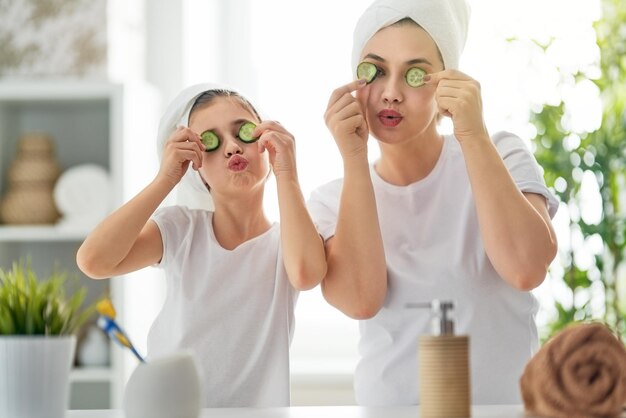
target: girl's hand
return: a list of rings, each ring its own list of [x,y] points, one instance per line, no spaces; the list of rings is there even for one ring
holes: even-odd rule
[[[367,143],[369,132],[364,110],[352,93],[366,85],[365,80],[356,80],[334,90],[330,98],[324,117],[327,126],[334,138],[341,154],[344,159],[358,155],[367,154]]]
[[[456,138],[461,142],[469,138],[483,137],[488,134],[483,120],[482,103],[480,88],[480,84],[475,80],[463,73],[457,70],[446,70],[431,74],[425,77],[426,84],[436,86],[435,97],[441,114],[452,118]]]
[[[194,170],[198,170],[202,165],[203,155],[205,148],[200,139],[200,135],[185,127],[178,127],[176,131],[169,137],[165,144],[160,169],[156,177],[164,179],[169,182],[174,186],[180,181],[191,163]]]
[[[259,152],[268,151],[269,155],[269,161],[272,167],[273,172],[277,179],[284,176],[290,176],[295,179],[297,176],[295,150],[295,140],[292,134],[287,131],[281,124],[275,121],[265,121],[257,125],[253,133],[254,137],[259,137],[258,144]]]

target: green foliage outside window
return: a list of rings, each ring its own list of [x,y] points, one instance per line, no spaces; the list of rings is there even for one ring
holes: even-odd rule
[[[593,24],[600,56],[595,72],[564,73],[563,69],[557,68],[561,76],[561,88],[590,81],[597,86],[602,102],[602,124],[594,132],[575,132],[566,100],[556,104],[546,104],[531,113],[530,121],[538,131],[533,141],[536,147],[535,155],[539,163],[545,170],[545,182],[569,208],[571,242],[559,242],[561,248],[571,248],[561,255],[562,273],[551,272],[551,280],[562,280],[571,296],[570,303],[556,302],[557,314],[543,337],[547,338],[571,322],[590,319],[601,320],[618,332],[626,341],[626,262],[625,258],[626,198],[626,3],[622,0],[601,0],[602,18]],[[602,214],[599,220],[586,221],[581,213],[591,192],[602,205]],[[588,243],[595,242],[600,250],[593,252],[594,264],[582,270],[575,260],[590,248],[574,244],[576,240]],[[583,178],[596,182],[590,190],[583,192]],[[546,51],[551,45],[536,45]]]

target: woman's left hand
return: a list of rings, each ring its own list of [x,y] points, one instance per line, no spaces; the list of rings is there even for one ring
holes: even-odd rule
[[[425,77],[426,85],[432,85],[436,86],[435,97],[440,113],[451,118],[453,122],[455,136],[461,142],[469,138],[476,137],[483,137],[488,134],[483,119],[481,91],[480,84],[475,80],[460,71],[451,69],[430,74]]]
[[[296,171],[295,140],[292,134],[287,131],[281,124],[275,121],[264,121],[256,127],[252,135],[259,136],[258,144],[259,152],[268,151],[269,155],[269,161],[275,176],[278,178],[282,176],[290,176],[297,177]]]

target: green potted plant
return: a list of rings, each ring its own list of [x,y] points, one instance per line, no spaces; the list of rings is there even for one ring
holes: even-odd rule
[[[65,285],[68,273],[56,271],[46,278],[38,279],[30,264],[21,261],[13,263],[12,269],[0,269],[0,416],[16,418],[61,418],[65,416],[68,399],[69,377],[76,344],[75,333],[94,311],[94,306],[82,308],[86,293],[86,288],[80,288],[70,297],[66,296]]]

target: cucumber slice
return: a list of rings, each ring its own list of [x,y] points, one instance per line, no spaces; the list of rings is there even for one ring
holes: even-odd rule
[[[405,75],[405,79],[408,85],[412,87],[420,87],[425,83],[423,79],[426,74],[426,72],[420,68],[416,67],[412,67],[407,71]]]
[[[365,79],[367,84],[371,83],[376,78],[379,73],[379,71],[375,64],[368,62],[361,62],[357,67],[357,79]]]
[[[202,133],[201,136],[201,141],[205,147],[205,152],[210,152],[216,150],[220,144],[220,140],[218,136],[214,132],[209,130]]]
[[[252,134],[257,125],[252,122],[245,122],[240,126],[238,135],[240,140],[246,143],[252,143],[258,140],[258,137],[253,137]]]

